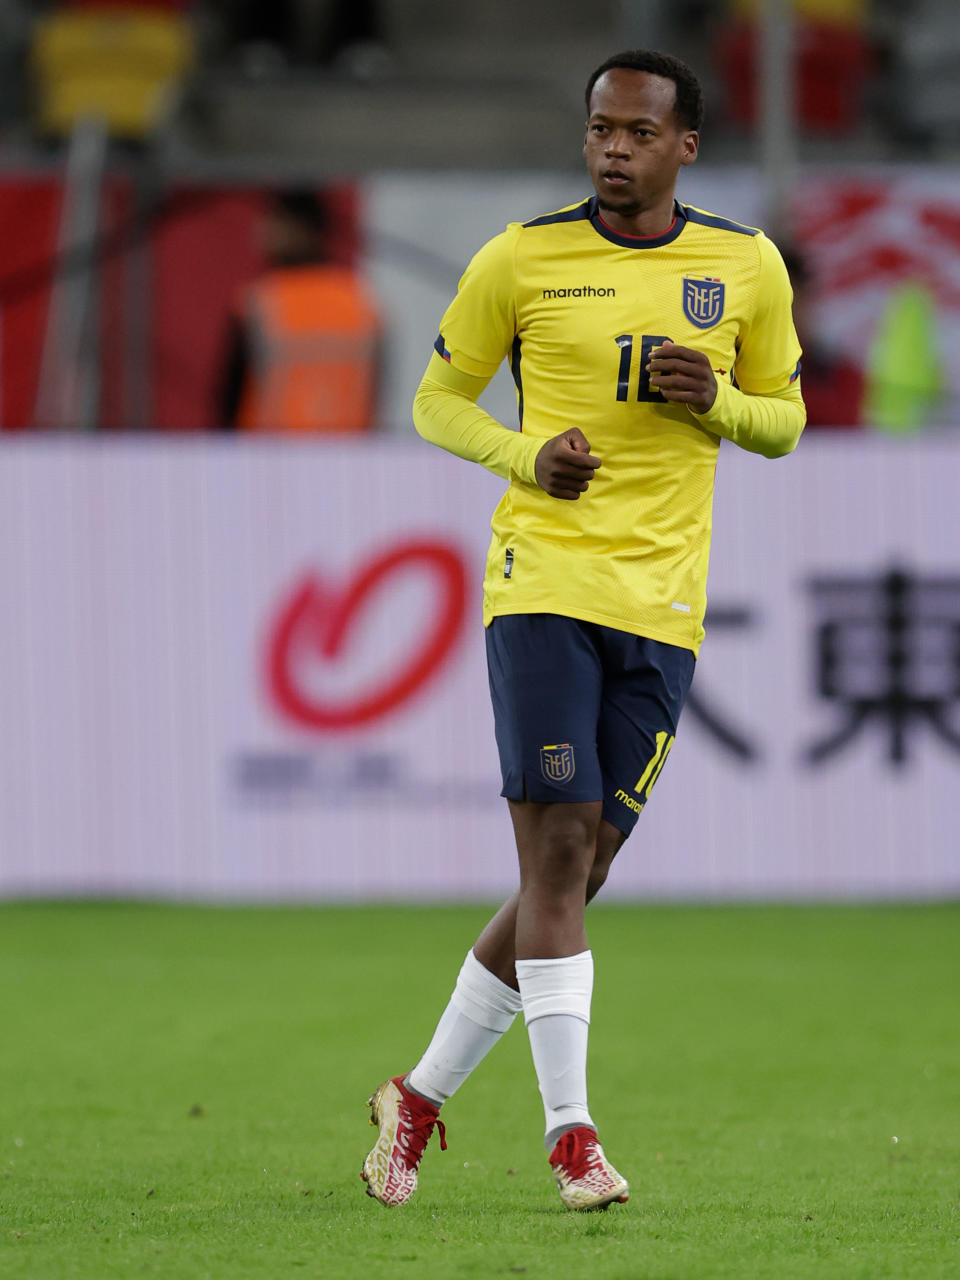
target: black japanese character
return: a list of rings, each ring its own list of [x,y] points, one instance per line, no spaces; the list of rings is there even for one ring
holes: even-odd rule
[[[844,720],[833,733],[810,746],[805,753],[810,762],[820,764],[848,745],[871,720],[883,724],[888,732],[888,758],[897,767],[907,763],[909,731],[925,721],[950,748],[960,753],[960,733],[949,721],[951,706],[960,699],[960,576],[915,576],[895,567],[886,573],[872,576],[819,577],[808,583],[819,615],[815,644],[816,680],[819,695],[844,710]]]

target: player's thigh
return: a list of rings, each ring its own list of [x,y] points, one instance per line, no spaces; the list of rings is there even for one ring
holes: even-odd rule
[[[605,657],[605,682],[598,732],[598,746],[604,785],[603,819],[629,836],[667,761],[694,672],[695,658],[691,651],[680,647],[622,633],[609,636]]]
[[[520,614],[496,616],[486,630],[488,671],[503,781],[502,795],[515,802],[576,803],[602,800],[603,785],[597,749],[597,728],[603,694],[602,663],[588,623],[554,614]]]

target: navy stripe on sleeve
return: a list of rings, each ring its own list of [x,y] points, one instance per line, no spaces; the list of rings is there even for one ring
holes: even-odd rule
[[[688,206],[683,206],[684,214],[688,222],[728,231],[752,237],[758,235],[758,229],[724,218],[715,215],[704,213]]]
[[[589,219],[592,199],[588,199],[582,204],[574,208],[541,216],[522,224],[526,228],[536,227],[560,223],[571,222]]]

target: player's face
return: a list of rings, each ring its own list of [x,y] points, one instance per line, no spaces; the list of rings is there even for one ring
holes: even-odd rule
[[[671,79],[618,67],[603,74],[592,91],[583,152],[602,209],[628,219],[672,200],[678,169],[697,159],[698,133],[679,127],[674,114],[675,86]]]

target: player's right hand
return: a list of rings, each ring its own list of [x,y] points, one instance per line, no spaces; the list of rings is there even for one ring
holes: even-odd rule
[[[547,441],[538,452],[535,462],[535,476],[540,487],[552,497],[567,500],[576,500],[586,490],[596,470],[601,464],[601,460],[590,454],[589,442],[579,428],[572,428]]]

